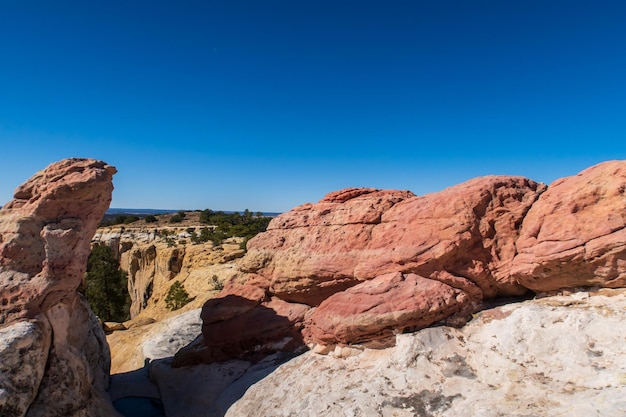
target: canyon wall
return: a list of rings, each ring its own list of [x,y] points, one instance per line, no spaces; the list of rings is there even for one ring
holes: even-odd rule
[[[98,229],[92,241],[93,245],[105,245],[112,248],[120,263],[120,268],[128,274],[128,289],[131,300],[130,319],[148,321],[153,320],[158,321],[172,314],[166,306],[165,297],[170,287],[176,280],[182,283],[192,301],[185,311],[199,307],[210,298],[215,296],[225,280],[239,273],[234,261],[243,256],[245,251],[240,248],[241,238],[230,238],[217,247],[211,242],[194,244],[190,241],[188,229],[199,229],[204,226],[163,226],[147,225],[135,226],[131,225],[102,227]],[[166,230],[167,234],[161,233]]]

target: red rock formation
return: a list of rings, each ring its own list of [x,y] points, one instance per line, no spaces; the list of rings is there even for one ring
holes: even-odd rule
[[[513,264],[512,274],[521,284],[534,291],[548,291],[566,287],[595,286],[614,288],[626,286],[626,161],[613,161],[600,164],[585,170],[575,176],[563,178],[555,181],[533,206],[524,220],[520,237],[517,242],[518,253]]]
[[[381,338],[408,329],[427,326],[450,315],[475,309],[483,299],[524,294],[527,290],[540,291],[569,287],[596,285],[613,287],[624,286],[626,277],[626,197],[626,162],[611,162],[589,169],[574,177],[557,181],[546,192],[546,186],[522,177],[491,176],[474,179],[434,194],[418,197],[407,191],[384,191],[373,189],[347,189],[329,194],[317,204],[305,204],[279,216],[270,223],[268,230],[250,241],[241,268],[249,277],[227,287],[224,293],[260,300],[278,299],[312,307],[306,314],[304,335],[309,343],[348,344]],[[217,322],[205,321],[206,333],[212,335]],[[213,317],[218,313],[208,304],[202,317]]]
[[[68,159],[51,165],[17,188],[14,199],[0,210],[0,327],[11,335],[11,330],[22,323],[34,325],[38,332],[13,333],[14,337],[30,342],[21,344],[40,350],[39,358],[45,363],[14,363],[11,367],[2,369],[0,380],[7,385],[0,388],[20,395],[0,399],[0,416],[24,415],[28,408],[28,416],[46,415],[83,416],[116,415],[107,399],[108,371],[109,364],[108,349],[102,330],[86,302],[76,291],[84,276],[92,237],[111,200],[112,176],[116,171],[114,167],[93,159]],[[7,380],[24,372],[30,374],[13,380],[19,389]],[[45,366],[43,376],[28,370]]]
[[[523,217],[545,187],[524,178],[504,177],[484,177],[423,197],[418,197],[407,191],[384,191],[373,189],[347,189],[329,194],[317,204],[306,204],[278,217],[271,222],[267,231],[250,240],[247,254],[241,265],[251,278],[244,283],[227,286],[224,293],[250,298],[276,297],[286,301],[314,307],[322,303],[307,322],[312,331],[306,332],[314,341],[328,343],[336,337],[335,342],[348,343],[381,337],[403,329],[430,324],[482,300],[486,296],[522,294],[525,290],[500,269],[511,261],[515,253],[514,243]],[[390,302],[395,298],[418,294],[425,296],[424,288],[438,288],[439,296],[447,300],[437,312],[425,313],[422,308],[430,301],[416,300],[405,303],[399,310],[391,306],[382,307],[380,311],[388,310],[389,320],[367,313],[369,306],[359,304],[378,285],[387,279],[381,275],[406,276],[398,273],[410,274],[392,286],[374,293]],[[203,317],[220,316],[209,302],[205,307]],[[214,334],[212,328],[218,323],[205,321],[205,335]],[[353,304],[349,312],[345,311],[346,300]],[[238,306],[231,305],[233,312]]]
[[[415,195],[407,191],[384,191],[372,189],[347,189],[328,195],[317,204],[305,204],[279,216],[271,222],[266,232],[258,235],[248,243],[248,252],[243,264],[244,271],[257,273],[269,280],[271,293],[285,300],[315,306],[332,294],[357,284],[360,280],[355,274],[355,270],[364,257],[368,257],[368,247],[374,227],[380,223],[384,212],[400,202]]]
[[[421,328],[458,312],[469,303],[470,297],[463,291],[436,280],[429,279],[413,274],[404,274],[397,272],[380,276],[330,296],[315,310],[312,321],[308,325],[305,333],[308,339],[323,344],[342,343],[346,344],[364,342],[385,338],[402,331]]]

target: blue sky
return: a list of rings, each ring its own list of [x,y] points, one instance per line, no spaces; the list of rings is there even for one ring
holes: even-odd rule
[[[118,167],[112,207],[281,211],[322,198],[328,192],[351,186],[408,189],[418,194],[437,191],[476,176],[495,174],[521,175],[547,183],[605,160],[626,158],[626,1],[529,0],[353,1],[34,1],[0,2],[0,205],[10,200],[15,187],[48,164],[67,157],[93,157]]]

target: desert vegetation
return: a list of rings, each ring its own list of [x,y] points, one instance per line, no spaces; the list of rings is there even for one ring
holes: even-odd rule
[[[127,273],[120,269],[119,261],[115,258],[113,251],[110,247],[102,245],[98,245],[93,248],[88,260],[87,269],[84,284],[82,290],[90,305],[95,314],[103,321],[111,321],[122,322],[130,319],[130,298],[127,287]]]
[[[187,292],[181,282],[175,281],[170,287],[167,294],[165,299],[166,307],[173,311],[181,308],[192,300]]]

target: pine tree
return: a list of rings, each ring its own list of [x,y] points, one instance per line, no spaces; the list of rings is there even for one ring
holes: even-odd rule
[[[191,301],[188,293],[183,286],[179,281],[175,281],[169,289],[165,299],[166,305],[170,310],[175,310],[179,309]]]
[[[88,300],[92,310],[103,321],[116,321],[121,322],[129,319],[130,298],[127,288],[127,274],[121,270],[112,250],[107,246],[99,245],[94,247],[88,259],[85,295]]]

